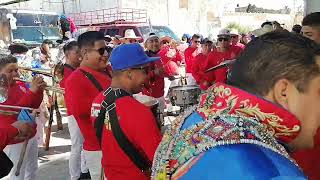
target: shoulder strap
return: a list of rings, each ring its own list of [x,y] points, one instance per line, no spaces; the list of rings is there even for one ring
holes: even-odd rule
[[[100,84],[96,79],[95,77],[94,79],[94,76],[86,71],[85,71],[82,69],[79,70],[91,81],[98,90],[100,92],[104,91],[103,90],[102,86]]]
[[[113,91],[111,87],[108,88],[108,89],[104,91],[103,96],[104,94],[105,98],[102,103],[101,102],[102,107],[95,121],[95,125],[94,126],[96,130],[96,135],[98,138],[100,143],[102,139],[102,135],[103,127],[105,122],[106,116],[107,115],[108,121],[109,117],[110,119],[109,114],[105,114],[107,113],[105,112],[109,111],[114,108],[115,108],[115,103],[116,99],[126,96],[131,96],[130,94],[123,90],[119,89],[117,91],[117,96],[112,96],[108,98],[106,95]],[[110,105],[107,104],[109,103]]]
[[[126,96],[130,96],[131,95],[121,89],[115,90],[115,91],[110,88],[109,88],[105,91],[104,96],[105,94],[105,99],[102,104],[103,108],[101,110],[97,119],[96,118],[95,126],[97,134],[97,136],[101,143],[101,137],[103,129],[102,127],[103,127],[105,119],[109,120],[111,127],[112,132],[118,144],[125,153],[129,158],[143,173],[148,172],[149,172],[152,164],[143,154],[141,154],[129,140],[122,130],[119,123],[118,117],[116,113],[116,107],[115,103],[116,99]],[[105,117],[108,116],[108,119]]]
[[[68,64],[64,64],[64,67],[71,69],[73,71],[77,69]]]

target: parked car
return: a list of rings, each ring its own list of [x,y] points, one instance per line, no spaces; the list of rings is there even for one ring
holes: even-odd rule
[[[102,32],[106,35],[113,37],[117,35],[124,37],[127,31],[133,31],[138,38],[139,41],[142,42],[150,35],[148,34],[152,32],[161,37],[168,36],[172,37],[175,41],[179,42],[179,39],[175,33],[168,27],[163,25],[151,25],[148,19],[147,11],[143,9],[121,8],[111,8],[107,9],[77,13],[73,13],[69,14],[69,18],[73,19],[78,28],[79,32],[91,30],[96,30]]]

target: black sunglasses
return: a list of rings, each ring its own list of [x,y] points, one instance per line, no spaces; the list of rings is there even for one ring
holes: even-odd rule
[[[219,43],[220,42],[225,41],[229,41],[231,39],[229,38],[218,38]]]
[[[109,54],[109,47],[106,46],[98,49],[91,49],[96,51],[100,54],[99,55],[103,56],[106,50]]]

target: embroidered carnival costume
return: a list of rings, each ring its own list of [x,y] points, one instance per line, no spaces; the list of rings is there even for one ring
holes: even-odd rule
[[[169,128],[165,134],[158,148],[154,157],[152,173],[152,179],[158,180],[173,179],[216,179],[220,180],[239,179],[249,180],[254,179],[300,180],[307,179],[293,159],[291,159],[285,148],[280,144],[286,144],[292,141],[298,134],[300,130],[300,121],[291,113],[279,106],[273,103],[237,88],[220,83],[216,83],[207,92],[200,97],[200,102],[198,106],[178,118]]]

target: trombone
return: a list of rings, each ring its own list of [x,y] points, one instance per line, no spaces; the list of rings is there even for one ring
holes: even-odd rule
[[[32,110],[30,111],[34,110],[33,108],[18,106],[6,105],[0,104],[0,108],[4,108],[15,109],[19,109]],[[5,115],[18,115],[20,112],[17,111],[7,110],[0,109],[0,114]]]
[[[57,93],[64,94],[64,90],[65,92],[64,88],[59,87],[55,86],[48,86],[44,88],[46,89],[44,90],[56,92]],[[24,80],[20,78],[14,78],[14,80],[27,83],[31,83],[30,81]]]
[[[12,115],[18,115],[19,113],[19,112],[7,110],[0,110],[0,114],[3,115],[9,116]]]

